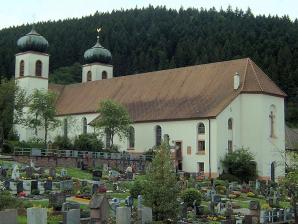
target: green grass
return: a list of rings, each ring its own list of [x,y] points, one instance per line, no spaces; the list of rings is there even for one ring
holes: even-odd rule
[[[92,174],[90,172],[81,170],[82,169],[76,168],[65,168],[67,171],[68,175],[72,177],[72,178],[81,179],[92,180]],[[58,166],[57,171],[59,174],[60,172],[62,168],[63,167],[59,167]]]

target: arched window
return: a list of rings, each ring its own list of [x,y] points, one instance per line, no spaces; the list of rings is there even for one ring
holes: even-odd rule
[[[205,125],[203,123],[199,123],[198,128],[198,134],[205,134]]]
[[[232,118],[229,118],[228,123],[228,129],[231,130],[233,129],[233,123]]]
[[[64,120],[63,133],[65,138],[67,138],[68,134],[68,122],[66,118]]]
[[[86,117],[84,117],[82,118],[83,128],[83,134],[87,134],[87,121]]]
[[[111,141],[110,135],[108,129],[105,129],[106,142],[104,143],[106,143],[106,147],[107,149],[110,148],[111,144],[110,145]]]
[[[105,79],[107,79],[107,73],[108,72],[104,71],[102,73],[102,80]]]
[[[20,75],[20,77],[24,76],[24,61],[22,60],[21,59],[19,71]]]
[[[87,82],[90,81],[92,81],[92,75],[91,71],[88,71],[87,74]]]
[[[156,142],[156,146],[162,145],[161,144],[162,130],[160,126],[158,124],[155,128],[155,132]]]
[[[37,76],[41,76],[42,74],[42,62],[39,60],[36,61],[35,70],[35,75]]]
[[[128,138],[129,142],[129,148],[134,148],[135,146],[135,131],[133,127],[131,126],[129,129],[129,140]]]

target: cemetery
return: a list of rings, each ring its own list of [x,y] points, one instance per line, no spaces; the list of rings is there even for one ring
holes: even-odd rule
[[[101,164],[97,163],[90,167],[86,165],[75,167],[54,166],[50,167],[36,166],[32,159],[27,163],[20,163],[4,157],[0,161],[0,223],[10,224],[25,223],[31,224],[56,223],[70,224],[89,223],[115,223],[119,224],[138,223],[155,223],[156,217],[155,208],[148,206],[147,199],[143,194],[146,181],[146,169],[137,169],[129,164],[125,169],[113,168],[105,163]],[[241,182],[218,179],[202,178],[188,173],[179,172],[175,174],[177,189],[177,219],[163,223],[239,223],[294,223],[294,212],[289,199],[279,184],[274,181],[255,180],[241,183]]]

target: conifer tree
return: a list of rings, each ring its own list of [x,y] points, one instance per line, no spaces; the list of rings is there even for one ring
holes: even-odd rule
[[[153,211],[154,219],[157,221],[162,221],[171,220],[175,222],[177,215],[178,206],[179,206],[177,201],[178,191],[176,176],[173,161],[171,160],[170,149],[164,141],[158,148],[149,170],[146,176],[146,185],[144,193],[145,202],[146,202],[148,206],[152,207]]]

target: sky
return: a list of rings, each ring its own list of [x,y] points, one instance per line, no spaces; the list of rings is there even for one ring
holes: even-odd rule
[[[281,16],[285,15],[289,15],[292,20],[296,19],[298,16],[298,0],[179,0],[109,0],[7,0],[5,1],[1,1],[0,14],[0,29],[34,22],[63,19],[76,17],[80,17],[93,14],[97,11],[102,12],[112,11],[114,9],[126,9],[138,7],[139,8],[148,6],[150,4],[154,6],[162,5],[171,8],[179,9],[181,6],[185,8],[191,7],[198,8],[209,8],[214,7],[218,9],[222,8],[225,9],[230,5],[234,10],[237,6],[240,9],[246,10],[249,6],[255,15],[263,14],[268,15],[277,15]]]

